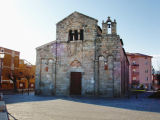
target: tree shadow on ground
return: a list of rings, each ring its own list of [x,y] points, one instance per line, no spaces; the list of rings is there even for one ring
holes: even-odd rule
[[[96,97],[92,97],[74,96],[67,97],[61,96],[34,96],[34,94],[33,93],[28,96],[27,94],[23,94],[9,95],[4,96],[4,101],[5,99],[6,104],[12,104],[22,102],[31,102],[42,101],[57,100],[59,99],[69,101],[78,102],[86,104],[98,105],[101,106],[112,107],[126,109],[130,110],[143,111],[152,112],[156,112],[160,113],[160,100],[158,99],[150,99],[147,97],[151,94],[149,93],[144,93],[139,95],[138,99],[136,99],[136,97],[134,95],[129,98],[131,99],[125,98],[108,98]]]
[[[57,98],[53,96],[36,96],[35,97],[34,92],[30,92],[32,93],[27,94],[29,93],[17,94],[12,94],[4,95],[4,100],[6,103],[7,104],[11,104],[23,102],[32,102],[41,101],[56,100]]]

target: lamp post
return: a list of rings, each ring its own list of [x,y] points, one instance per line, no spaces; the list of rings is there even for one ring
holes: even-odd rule
[[[2,50],[0,53],[0,87],[1,89],[1,84],[2,72],[2,68],[4,56],[4,52]]]

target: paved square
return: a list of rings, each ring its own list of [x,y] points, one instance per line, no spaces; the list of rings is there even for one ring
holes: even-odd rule
[[[123,98],[118,98],[114,99],[108,98],[94,98],[88,97],[90,98],[84,97],[46,97],[30,95],[31,96],[17,94],[19,95],[9,95],[5,96],[5,98],[7,105],[8,112],[13,115],[16,119],[21,120],[160,120],[160,100],[153,99],[149,99],[143,96],[137,99],[135,99],[134,95],[131,99]]]

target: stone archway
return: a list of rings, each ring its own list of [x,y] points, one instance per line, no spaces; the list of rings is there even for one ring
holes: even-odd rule
[[[71,62],[70,67],[80,67],[81,65],[81,63],[77,60],[75,60]]]
[[[82,70],[80,61],[79,61],[76,59],[74,60],[70,63],[70,74],[69,72],[70,80],[70,95],[81,95],[82,89]]]

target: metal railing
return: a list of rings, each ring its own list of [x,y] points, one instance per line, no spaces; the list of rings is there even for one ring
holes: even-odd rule
[[[8,116],[8,120],[10,120],[9,117],[9,116],[15,120],[19,120],[17,119],[12,115],[8,112],[7,111]]]
[[[130,65],[135,66],[139,66],[139,64],[137,63],[133,63]]]

